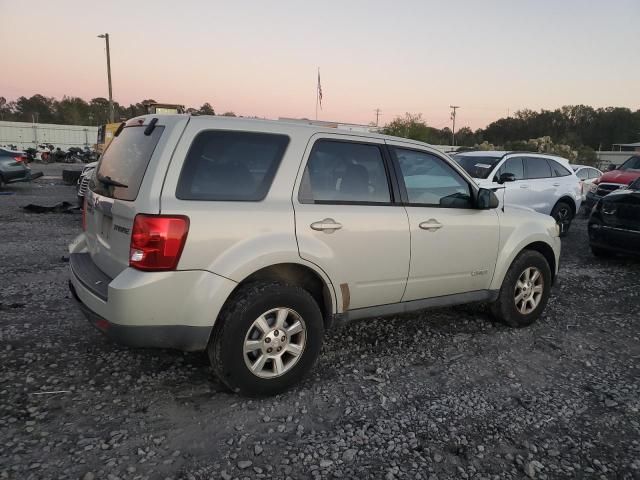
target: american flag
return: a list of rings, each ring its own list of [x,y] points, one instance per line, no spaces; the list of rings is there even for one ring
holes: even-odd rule
[[[318,96],[320,107],[322,110],[322,97],[323,99],[322,91],[319,68],[318,70],[318,80],[317,84]]]

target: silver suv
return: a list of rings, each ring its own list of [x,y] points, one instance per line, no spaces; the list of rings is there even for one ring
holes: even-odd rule
[[[488,302],[495,317],[516,328],[528,325],[542,314],[557,272],[560,249],[559,230],[552,218],[534,212],[499,209],[495,193],[479,187],[460,166],[425,144],[404,139],[282,122],[200,116],[139,116],[123,124],[101,159],[85,197],[84,230],[70,246],[71,289],[91,322],[107,335],[127,345],[207,351],[215,372],[232,390],[251,395],[276,393],[299,381],[311,369],[320,351],[324,332],[333,325],[357,319],[471,302]]]
[[[480,187],[496,190],[499,199],[503,194],[506,205],[516,205],[529,208],[555,218],[561,229],[562,236],[567,233],[574,217],[579,210],[582,199],[582,184],[566,159],[554,155],[522,152],[487,151],[473,151],[454,155],[454,159],[476,180]]]

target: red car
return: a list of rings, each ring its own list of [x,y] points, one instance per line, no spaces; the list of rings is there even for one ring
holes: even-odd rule
[[[587,194],[585,203],[588,209],[591,209],[601,198],[618,189],[626,188],[637,179],[640,178],[640,155],[634,155],[625,161],[621,166],[614,170],[607,172],[592,183],[590,190]]]

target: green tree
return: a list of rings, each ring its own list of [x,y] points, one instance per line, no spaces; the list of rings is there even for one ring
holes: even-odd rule
[[[224,113],[223,112],[222,116],[231,117],[236,117],[237,115],[232,111],[228,111]]]
[[[205,102],[200,108],[198,112],[199,114],[204,115],[215,115],[215,112],[213,108],[210,104],[211,103]]]
[[[29,98],[22,96],[17,99],[15,105],[15,120],[18,121],[28,122],[51,123],[55,122],[55,107],[56,102],[54,98],[36,94]]]

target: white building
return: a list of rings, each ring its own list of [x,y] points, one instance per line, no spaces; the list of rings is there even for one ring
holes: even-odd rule
[[[66,150],[70,147],[91,147],[97,143],[98,126],[84,126],[49,124],[21,122],[0,121],[0,146],[7,145],[13,145],[20,149],[25,149],[30,147],[38,148],[38,145],[47,144]]]

